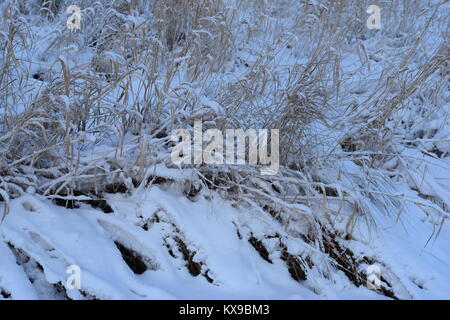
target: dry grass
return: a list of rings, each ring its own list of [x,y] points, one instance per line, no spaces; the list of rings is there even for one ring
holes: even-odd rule
[[[440,10],[437,5],[427,7],[424,1],[383,1],[383,30],[378,32],[365,29],[366,8],[374,1],[316,1],[315,6],[308,1],[287,0],[267,1],[234,1],[235,7],[228,1],[201,0],[135,1],[80,1],[83,12],[82,31],[73,34],[65,28],[67,0],[51,0],[27,5],[18,0],[4,3],[0,37],[1,55],[0,96],[1,105],[0,142],[1,193],[3,200],[20,195],[30,186],[43,194],[73,194],[74,190],[100,190],[110,183],[124,183],[133,189],[133,182],[147,182],[156,163],[168,162],[170,131],[179,127],[191,127],[193,119],[203,119],[221,128],[281,128],[282,175],[256,185],[249,177],[255,174],[252,168],[240,168],[229,174],[229,169],[198,168],[204,183],[211,186],[224,185],[231,198],[258,199],[262,209],[275,198],[285,223],[305,216],[310,228],[317,229],[316,216],[304,208],[319,208],[328,215],[327,204],[335,201],[350,204],[354,211],[370,214],[371,209],[361,201],[361,195],[375,198],[374,202],[390,213],[398,204],[395,192],[381,188],[384,182],[375,174],[364,177],[371,182],[352,191],[347,187],[337,188],[318,172],[324,167],[335,168],[341,159],[334,154],[343,147],[347,157],[368,170],[379,168],[395,156],[395,128],[389,122],[399,121],[398,114],[412,106],[414,98],[428,86],[448,79],[448,42],[443,42],[430,52],[425,51],[427,35]],[[384,55],[392,61],[376,72],[377,78],[364,94],[365,100],[354,101],[351,87],[354,82],[354,74],[375,68],[374,62],[382,53],[365,46],[383,40]],[[36,50],[46,66],[36,80],[32,80],[30,60]],[[356,52],[358,69],[352,74],[345,73],[343,63],[349,52]],[[217,114],[200,103],[205,95],[224,107],[224,114]],[[52,27],[36,36],[36,19],[49,19]],[[289,191],[282,195],[268,191],[277,180]],[[438,96],[442,89],[431,97],[437,107],[441,103]],[[86,54],[86,59],[81,62],[75,58],[80,53]],[[379,153],[360,160],[358,154]],[[440,32],[448,35],[448,26],[441,26]],[[440,216],[448,216],[444,209],[437,207]],[[102,145],[106,148],[100,153],[91,152]]]
[[[285,0],[169,0],[165,1],[123,0],[78,1],[83,11],[82,29],[76,32],[67,31],[65,10],[70,2],[62,0],[10,1],[1,4],[0,50],[0,199],[4,205],[3,219],[8,212],[10,199],[34,191],[51,199],[74,199],[81,194],[101,197],[104,192],[124,192],[170,181],[155,174],[155,165],[177,168],[170,162],[171,131],[178,128],[192,129],[193,120],[205,120],[205,127],[234,128],[280,128],[280,150],[282,166],[277,176],[262,176],[256,166],[195,166],[192,178],[171,181],[185,186],[185,194],[190,198],[207,189],[216,191],[236,205],[272,216],[274,224],[281,225],[285,233],[278,236],[284,260],[294,278],[304,279],[304,261],[288,252],[283,241],[290,237],[301,238],[313,263],[319,266],[325,278],[330,276],[329,265],[337,266],[357,285],[362,284],[360,262],[341,242],[353,239],[354,231],[363,223],[375,228],[377,215],[400,215],[409,204],[418,207],[435,226],[435,236],[449,214],[448,199],[419,189],[416,196],[398,193],[396,183],[406,183],[414,170],[424,163],[439,160],[437,156],[422,159],[402,153],[402,146],[415,148],[428,156],[435,153],[449,156],[438,149],[438,130],[427,136],[418,130],[433,117],[448,117],[445,94],[449,77],[449,24],[437,1],[403,0],[378,1],[324,0],[313,1]],[[383,7],[383,29],[378,32],[365,27],[366,9],[371,3]],[[213,110],[204,103],[206,98],[223,106],[223,112]],[[253,245],[267,257],[263,241],[255,238]],[[191,253],[179,248],[187,261]],[[394,296],[387,285],[384,295]]]

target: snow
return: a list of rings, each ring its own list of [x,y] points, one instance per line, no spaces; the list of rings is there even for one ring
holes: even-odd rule
[[[270,221],[252,210],[235,209],[213,192],[208,191],[199,196],[195,202],[187,199],[175,184],[162,190],[159,186],[129,195],[112,194],[107,198],[115,213],[107,214],[87,206],[77,209],[66,209],[55,205],[49,200],[37,195],[28,195],[11,201],[11,214],[7,216],[1,227],[2,237],[0,244],[0,287],[6,289],[14,299],[49,298],[50,293],[39,288],[39,283],[31,283],[23,266],[19,266],[7,244],[20,249],[42,266],[45,279],[51,284],[66,283],[68,278],[67,267],[75,264],[81,268],[81,290],[101,299],[332,299],[336,298],[367,299],[384,298],[375,292],[363,287],[355,288],[340,271],[333,271],[332,280],[315,277],[299,283],[291,278],[282,260],[273,256],[273,265],[262,259],[246,239],[250,233],[270,234],[274,227]],[[431,233],[431,226],[425,228],[418,212],[412,207],[407,209],[398,222],[395,217],[385,217],[379,227],[383,232],[357,235],[361,237],[360,241],[350,241],[349,246],[355,252],[371,253],[383,262],[382,271],[399,277],[399,283],[392,283],[402,299],[441,299],[450,298],[450,254],[447,249],[450,238],[450,228],[447,223],[443,226],[440,236],[426,244]],[[164,244],[167,237],[173,236],[174,226],[189,248],[196,252],[195,257],[206,265],[214,282],[210,283],[200,275],[196,277],[189,274],[184,262],[171,257]],[[131,249],[139,252],[151,262],[152,268],[141,275],[134,274],[125,263],[113,241],[117,241]],[[147,231],[140,227],[144,221],[148,222],[156,212],[160,217],[160,222],[151,222]],[[82,298],[78,290],[66,290],[70,298]],[[242,239],[237,236],[237,226],[241,235]]]
[[[83,25],[81,32],[67,32],[63,7],[52,22],[40,13],[39,3],[25,5],[13,0],[0,3],[0,12],[5,12],[4,25],[0,26],[1,62],[0,99],[0,299],[389,299],[389,293],[368,289],[364,283],[367,269],[374,266],[380,267],[383,285],[398,299],[450,299],[450,88],[448,84],[448,54],[445,50],[450,3],[423,0],[405,8],[400,0],[388,1],[381,17],[393,25],[379,30],[357,30],[362,20],[339,26],[363,3],[350,2],[340,17],[331,14],[335,4],[320,0],[302,2],[290,0],[253,2],[226,0],[215,15],[201,17],[193,30],[194,17],[177,16],[189,29],[169,51],[165,37],[174,21],[167,22],[144,1],[125,1],[119,4],[136,8],[122,11],[114,0],[82,1]],[[286,164],[276,176],[264,177],[252,166],[204,166],[176,167],[170,160],[170,132],[176,128],[192,129],[192,121],[205,119],[205,127],[256,129],[283,124],[281,153]],[[79,266],[81,273],[81,288],[69,288],[70,266]],[[306,279],[294,279],[292,264],[305,272]],[[6,4],[12,4],[18,16],[7,16]],[[438,69],[425,76],[429,66],[441,62]],[[105,187],[117,184],[121,192],[113,193]],[[102,210],[98,200],[108,204],[113,212]],[[347,137],[353,145],[346,149],[343,143]],[[18,29],[12,42],[8,31]],[[138,267],[128,265],[132,254]],[[146,268],[143,274],[133,269]]]

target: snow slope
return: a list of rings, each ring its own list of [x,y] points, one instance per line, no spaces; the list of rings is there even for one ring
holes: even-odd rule
[[[366,9],[372,1],[285,0],[261,1],[221,0],[148,1],[144,0],[79,0],[83,18],[80,31],[67,30],[67,0],[31,1],[5,0],[0,3],[0,299],[450,299],[450,71],[448,43],[450,3],[437,0],[381,1],[383,29],[371,31],[365,27]],[[203,120],[206,128],[279,128],[281,135],[280,151],[282,165],[277,176],[261,176],[258,166],[175,166],[171,161],[171,131],[181,128],[192,131],[193,120]],[[380,287],[373,291],[367,283],[370,270],[380,270]],[[80,270],[80,288],[72,288],[73,265]]]
[[[332,270],[330,279],[324,279],[315,267],[307,271],[308,280],[296,281],[290,276],[285,263],[275,251],[269,255],[271,263],[263,259],[247,240],[252,236],[284,232],[269,215],[264,216],[250,208],[235,209],[213,192],[202,192],[193,203],[175,185],[159,186],[129,195],[119,194],[109,195],[107,199],[114,212],[107,214],[86,204],[77,209],[64,209],[37,195],[26,195],[11,202],[11,214],[7,216],[1,227],[2,232],[0,270],[0,288],[14,299],[32,299],[72,298],[94,297],[100,299],[380,299],[387,298],[362,286],[357,289],[339,269]],[[392,280],[391,286],[399,299],[450,299],[450,253],[447,246],[450,241],[450,227],[446,222],[439,237],[428,242],[432,229],[422,222],[420,214],[412,208],[407,208],[406,213],[396,222],[396,217],[384,218],[378,231],[355,235],[359,240],[348,241],[348,246],[356,254],[370,255],[382,261],[381,275]],[[142,274],[135,274],[125,262],[114,240],[144,256],[148,269]],[[202,262],[201,274],[193,277],[176,245],[175,237],[180,238],[194,255],[193,261]],[[81,270],[81,290],[67,289],[64,294],[55,289],[56,284],[66,284],[69,276],[66,271],[69,265],[78,265]],[[304,246],[298,239],[287,237],[290,247]],[[13,255],[19,248],[29,261],[24,262]],[[40,269],[31,265],[39,263]],[[206,271],[211,283],[205,278]]]

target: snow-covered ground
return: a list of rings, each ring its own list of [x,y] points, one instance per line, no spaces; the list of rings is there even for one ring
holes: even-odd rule
[[[0,234],[0,299],[450,299],[450,122],[449,3],[435,0],[381,1],[382,30],[368,30],[366,25],[368,1],[229,0],[181,1],[169,0],[165,7],[158,1],[124,0],[78,1],[82,17],[81,30],[67,30],[69,0],[0,1]],[[280,130],[281,169],[275,176],[262,176],[258,166],[175,166],[171,161],[171,131],[181,128],[193,131],[192,121],[201,119],[207,128],[276,128]],[[366,282],[376,273],[376,289]]]
[[[291,277],[285,263],[276,252],[269,255],[270,262],[263,259],[247,240],[252,236],[285,233],[270,216],[246,208],[236,209],[212,191],[203,192],[194,202],[186,198],[179,188],[172,185],[164,188],[159,186],[127,196],[114,194],[106,197],[114,212],[107,214],[88,205],[75,209],[64,209],[37,195],[26,195],[11,202],[11,212],[2,225],[3,240],[0,244],[0,287],[15,299],[84,298],[77,289],[57,291],[55,284],[66,285],[69,275],[66,269],[71,265],[78,265],[81,271],[81,291],[99,299],[384,299],[385,297],[363,286],[357,288],[340,270],[330,270],[330,279],[324,279],[316,266],[307,271],[307,280],[297,282]],[[410,299],[450,299],[450,252],[447,247],[450,242],[450,226],[445,224],[438,238],[428,241],[433,230],[431,226],[423,223],[421,214],[408,207],[400,218],[386,217],[379,221],[379,230],[357,235],[345,244],[358,256],[368,255],[381,261],[381,275],[390,281],[397,298]],[[122,258],[115,241],[140,254],[148,270],[141,274],[135,274]],[[176,242],[177,237],[184,242],[190,252],[194,253],[192,260],[201,263],[200,274],[196,276],[191,275]],[[286,235],[286,241],[292,252],[305,252],[305,244]]]

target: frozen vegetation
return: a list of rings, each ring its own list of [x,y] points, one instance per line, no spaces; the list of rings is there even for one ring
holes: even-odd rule
[[[450,1],[435,0],[0,0],[0,299],[450,299],[450,78]],[[174,164],[171,153],[175,145],[171,135],[179,128],[194,132],[194,121],[201,121],[205,129],[279,129],[280,168],[275,175],[263,175],[259,164]],[[367,27],[369,5],[380,6],[381,29]]]

